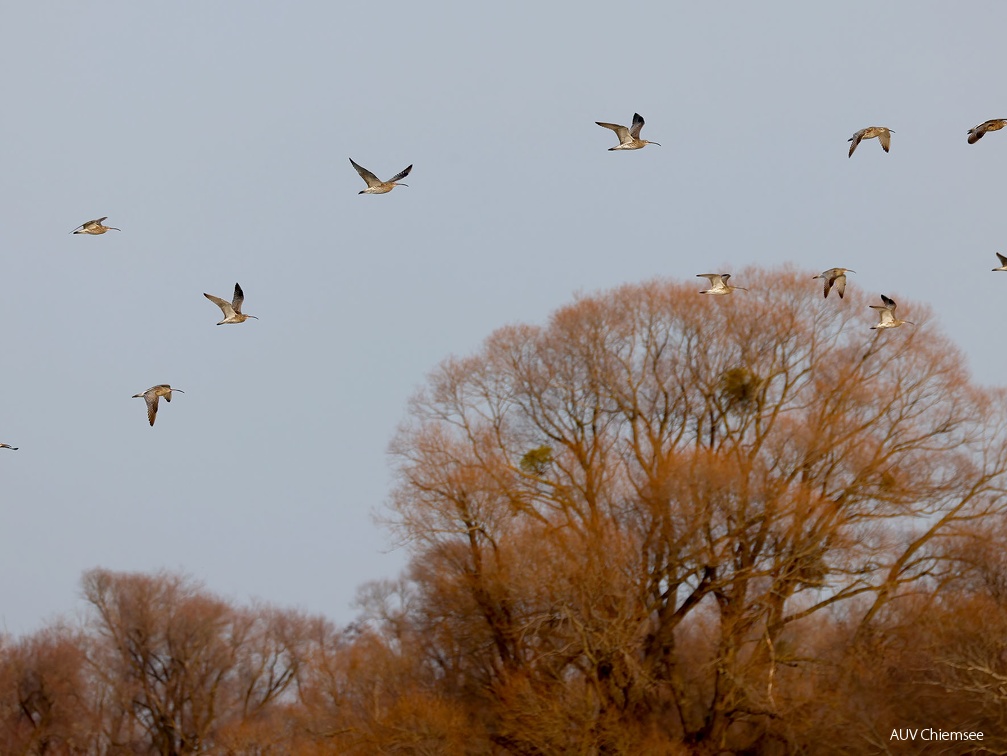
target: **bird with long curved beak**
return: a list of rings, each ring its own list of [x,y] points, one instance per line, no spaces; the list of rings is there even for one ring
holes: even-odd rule
[[[737,286],[730,285],[726,282],[731,278],[731,274],[725,273],[720,274],[708,273],[706,274],[698,274],[697,277],[703,277],[710,280],[710,288],[699,292],[700,294],[722,295],[726,295],[730,294],[735,290],[749,291],[746,288]]]
[[[889,153],[890,145],[890,135],[895,132],[886,127],[872,126],[857,131],[848,141],[852,143],[849,149],[848,157],[852,157],[854,151],[862,140],[877,137],[884,151]]]
[[[812,277],[815,279],[824,279],[824,297],[827,298],[831,289],[834,287],[842,300],[844,295],[846,283],[846,272],[855,272],[851,269],[836,267],[827,270],[818,275]]]
[[[915,322],[896,318],[894,314],[897,307],[896,301],[882,294],[883,305],[870,305],[871,308],[877,310],[879,315],[879,321],[876,325],[871,327],[872,330],[878,330],[898,327],[907,323],[915,326]]]
[[[991,119],[970,129],[967,133],[967,140],[969,144],[973,144],[983,137],[987,132],[999,130],[1007,126],[1007,119]]]
[[[103,234],[110,230],[122,231],[118,228],[105,226],[103,222],[109,216],[105,216],[97,219],[86,221],[70,233],[72,234],[81,234],[98,235]]]
[[[382,181],[371,172],[350,159],[352,165],[367,185],[366,190],[362,190],[357,194],[381,194],[390,192],[395,186],[409,186],[399,181],[408,176],[414,165],[410,165],[387,181]]]
[[[161,384],[152,387],[144,392],[133,395],[132,398],[144,398],[146,403],[148,420],[150,425],[153,426],[157,415],[159,397],[164,397],[166,402],[170,403],[172,392],[186,393],[184,391],[173,388],[167,384]]]
[[[642,116],[638,113],[634,113],[632,126],[628,128],[626,126],[603,122],[596,122],[597,125],[614,131],[620,140],[619,144],[613,147],[609,148],[609,151],[622,150],[633,150],[640,149],[649,144],[661,146],[659,143],[641,139],[640,134],[645,122]]]
[[[259,319],[255,316],[244,314],[241,311],[244,295],[240,285],[236,282],[232,301],[231,303],[219,297],[205,293],[204,296],[219,307],[224,315],[224,319],[215,325],[243,323],[248,318]]]

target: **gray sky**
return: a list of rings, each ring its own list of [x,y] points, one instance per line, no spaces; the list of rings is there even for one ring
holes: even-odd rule
[[[1007,130],[967,146],[967,129],[1007,112],[1000,64],[1007,4],[898,2],[866,5],[711,3],[419,3],[390,0],[379,3],[16,3],[5,9],[0,196],[6,235],[0,250],[0,439],[22,449],[0,453],[0,629],[19,634],[79,608],[78,578],[84,569],[182,570],[238,602],[258,598],[348,621],[359,584],[399,573],[406,555],[371,517],[382,509],[391,481],[386,449],[410,397],[440,359],[473,351],[494,328],[519,321],[540,322],[574,295],[658,276],[695,280],[696,273],[792,262],[811,274],[833,266],[852,267],[849,286],[895,297],[910,320],[914,303],[930,303],[941,326],[963,347],[979,382],[1001,382],[1004,359],[1000,333],[1007,275],[989,272],[1002,251]],[[593,121],[629,123],[635,110],[647,119],[643,136],[664,145],[633,152],[608,152],[616,137]],[[409,188],[365,197],[349,156],[385,179],[414,162]],[[229,297],[236,280],[245,289],[245,310],[262,320],[217,328],[220,312],[201,293]],[[164,381],[187,391],[162,407],[153,430],[135,393]],[[894,129],[890,155],[869,139],[848,159],[848,137],[869,124]],[[80,222],[103,215],[123,232],[91,237],[68,234]]]

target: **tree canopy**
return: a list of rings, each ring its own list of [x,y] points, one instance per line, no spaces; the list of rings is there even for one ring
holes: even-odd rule
[[[885,332],[869,330],[875,318],[860,294],[827,301],[800,271],[748,269],[735,277],[751,290],[716,299],[697,296],[694,286],[659,280],[581,298],[556,312],[543,327],[515,325],[495,332],[476,355],[444,361],[417,397],[393,447],[401,478],[393,500],[399,526],[423,565],[417,581],[462,659],[481,658],[480,686],[508,702],[498,738],[520,740],[520,748],[557,748],[570,727],[622,753],[641,730],[713,752],[769,732],[788,709],[785,680],[817,669],[803,629],[820,612],[845,619],[856,639],[866,640],[899,598],[938,591],[958,567],[947,551],[964,527],[1004,511],[1007,458],[1004,392],[972,386],[962,356],[916,304],[902,303],[920,325]],[[554,727],[544,714],[562,701],[566,727]],[[542,723],[538,736],[526,733],[529,719]]]
[[[540,326],[512,325],[494,332],[472,356],[445,359],[416,395],[391,446],[396,482],[386,515],[413,558],[403,578],[361,586],[359,620],[346,628],[272,607],[237,607],[182,576],[89,572],[82,579],[88,619],[78,627],[60,625],[0,646],[0,751],[7,753],[371,753],[575,754],[860,752],[890,748],[893,729],[925,723],[985,732],[984,747],[1004,751],[1007,671],[1007,496],[1007,405],[1005,391],[973,385],[961,354],[917,303],[899,299],[916,325],[876,332],[866,296],[851,287],[845,299],[826,299],[804,271],[747,269],[735,277],[749,289],[718,298],[699,296],[697,286],[660,279],[578,298]]]

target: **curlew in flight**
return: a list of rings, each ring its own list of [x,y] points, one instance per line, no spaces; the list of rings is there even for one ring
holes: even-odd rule
[[[184,393],[184,391],[170,387],[168,384],[161,384],[152,387],[144,392],[133,395],[133,398],[144,398],[146,402],[148,419],[151,426],[155,425],[154,424],[158,408],[158,397],[163,396],[170,404],[172,392],[176,391],[180,393]]]
[[[851,157],[857,147],[862,140],[877,137],[882,147],[886,153],[889,152],[890,144],[890,134],[894,132],[886,127],[873,126],[859,130],[848,140],[852,143],[849,150],[848,156]]]
[[[846,272],[857,272],[855,270],[839,267],[826,270],[819,275],[813,276],[813,279],[824,279],[824,297],[827,298],[830,291],[834,286],[840,297],[842,299],[844,295],[846,283]]]
[[[974,127],[967,132],[968,136],[967,140],[969,144],[974,144],[980,139],[989,131],[994,131],[999,130],[1007,126],[1007,119],[992,119]]]
[[[1007,271],[1007,256],[1000,253],[996,253],[997,256],[1001,264],[1000,267],[998,267],[991,270],[995,271]]]
[[[916,324],[910,321],[895,318],[894,313],[897,307],[896,301],[882,294],[883,305],[870,305],[871,308],[879,311],[879,323],[871,327],[872,330],[876,330],[898,327],[906,323],[913,325]]]
[[[616,124],[601,122],[596,122],[596,124],[605,128],[613,130],[619,138],[620,142],[617,146],[609,148],[609,151],[622,150],[634,150],[643,148],[646,144],[654,144],[661,147],[659,143],[641,139],[640,134],[645,122],[643,118],[638,113],[634,113],[633,120],[631,128]]]
[[[105,216],[94,220],[89,220],[77,227],[71,234],[83,234],[98,235],[103,234],[109,230],[121,231],[121,229],[105,226],[101,223],[109,216]]]
[[[396,186],[409,186],[398,181],[408,176],[413,167],[412,163],[406,168],[387,181],[383,182],[378,179],[374,174],[350,159],[351,163],[361,177],[367,183],[367,189],[359,191],[358,194],[381,194],[390,192]]]
[[[236,283],[234,289],[233,299],[231,303],[219,297],[204,292],[204,296],[219,307],[224,315],[224,319],[215,325],[242,323],[249,318],[259,319],[255,316],[247,315],[241,312],[244,295],[240,285]]]
[[[13,450],[18,450],[19,447],[14,447],[8,444],[4,443],[0,443],[0,448],[3,448]]]
[[[698,274],[697,277],[703,277],[709,279],[711,285],[709,289],[698,292],[702,294],[723,295],[729,294],[738,289],[748,291],[748,289],[727,284],[728,278],[729,280],[732,274],[724,273],[720,274],[709,273],[705,274]]]

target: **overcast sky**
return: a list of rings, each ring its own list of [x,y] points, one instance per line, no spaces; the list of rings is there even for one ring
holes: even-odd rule
[[[0,629],[19,634],[80,608],[79,577],[86,568],[184,571],[237,602],[255,598],[349,621],[358,585],[399,573],[407,557],[373,516],[382,510],[392,482],[387,446],[426,373],[448,355],[470,353],[497,327],[518,321],[540,323],[575,295],[659,276],[695,280],[696,273],[792,263],[812,274],[834,265],[854,268],[848,286],[893,296],[910,320],[914,302],[931,304],[940,325],[964,350],[979,382],[1003,381],[1007,274],[990,273],[1004,244],[1007,129],[968,146],[967,129],[1007,113],[1001,60],[1007,4],[896,2],[862,5],[638,2],[338,3],[16,2],[4,10],[0,196],[5,237],[0,247],[0,440],[22,448],[0,452]],[[636,110],[648,121],[642,135],[664,146],[609,153],[617,138],[594,121],[629,124]],[[364,197],[350,157],[385,179],[413,162],[408,188]],[[237,280],[257,321],[217,328],[220,312],[202,292],[229,298]],[[142,400],[130,396],[160,382],[183,388],[149,428]],[[893,128],[891,153],[869,139],[848,159],[848,137],[870,124]],[[123,231],[92,237],[68,233],[84,220],[104,216]]]

